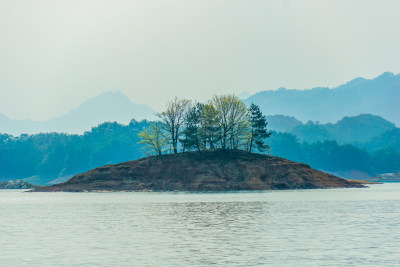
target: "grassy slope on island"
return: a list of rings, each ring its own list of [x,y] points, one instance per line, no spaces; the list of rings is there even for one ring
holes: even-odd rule
[[[113,165],[107,165],[75,176],[65,183],[43,187],[33,190],[43,192],[68,191],[100,191],[104,190],[117,191],[140,191],[144,190],[165,191],[209,191],[242,190],[294,189],[357,187],[363,187],[360,183],[348,181],[326,173],[312,169],[308,165],[287,160],[283,158],[234,150],[216,150],[212,151],[190,152],[149,157]]]

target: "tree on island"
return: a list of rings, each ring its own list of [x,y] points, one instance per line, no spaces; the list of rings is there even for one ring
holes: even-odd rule
[[[204,105],[202,116],[200,117],[200,121],[199,136],[201,145],[201,149],[204,150],[208,148],[212,149],[216,148],[218,143],[220,139],[220,129],[217,122],[217,111],[213,105],[208,103]]]
[[[247,141],[248,137],[246,134],[246,130],[249,125],[248,115],[249,115],[248,111],[245,105],[237,96],[231,95],[226,95],[222,96],[214,96],[210,103],[214,106],[216,111],[217,123],[218,127],[220,130],[220,147],[223,149],[237,149],[240,145],[242,143]]]
[[[169,135],[169,141],[172,147],[175,154],[178,152],[178,143],[179,137],[182,133],[182,127],[184,123],[184,118],[185,113],[189,107],[190,101],[185,99],[180,100],[175,97],[175,99],[167,103],[166,111],[162,112],[156,115],[161,119],[161,123],[164,129]]]
[[[265,143],[265,139],[266,139],[271,136],[272,132],[268,132],[267,130],[267,126],[268,122],[267,122],[265,117],[260,110],[258,106],[253,103],[249,107],[250,113],[251,135],[251,137],[248,151],[251,152],[254,145],[256,147],[258,151],[262,152],[269,149],[270,147]]]
[[[189,107],[187,113],[186,111],[184,129],[182,133],[184,138],[179,139],[183,147],[183,151],[190,150],[195,150],[200,151],[202,147],[200,133],[200,124],[204,111],[204,104],[197,103],[190,107]]]
[[[146,154],[150,155],[153,154],[160,155],[167,150],[168,150],[168,141],[160,124],[161,123],[153,122],[155,123],[151,123],[149,127],[145,129],[138,134],[141,140],[139,143],[144,145]]]
[[[180,100],[176,98],[172,101],[168,102],[166,111],[158,114],[161,120],[156,132],[154,128],[149,128],[140,133],[141,142],[146,145],[146,149],[154,152],[160,156],[163,151],[161,148],[154,145],[155,135],[165,137],[174,153],[178,153],[178,148],[182,151],[199,151],[218,148],[223,149],[239,149],[251,152],[254,148],[261,152],[265,151],[269,146],[265,143],[265,139],[269,137],[272,133],[267,131],[267,123],[258,106],[252,104],[249,109],[246,106],[236,95],[223,95],[221,96],[214,96],[211,100],[204,104],[200,103],[193,104],[188,100],[184,99]]]

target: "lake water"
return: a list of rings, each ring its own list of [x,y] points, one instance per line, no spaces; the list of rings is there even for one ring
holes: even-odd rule
[[[344,189],[221,193],[29,193],[18,190],[0,190],[0,266],[213,266],[400,266],[400,184],[392,184],[374,185],[365,189]]]

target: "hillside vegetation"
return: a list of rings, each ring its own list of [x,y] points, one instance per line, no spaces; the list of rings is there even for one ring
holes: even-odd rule
[[[53,181],[58,182],[64,181],[72,176],[106,164],[112,164],[137,159],[145,156],[138,134],[150,125],[147,121],[138,122],[133,119],[127,126],[113,122],[107,122],[99,125],[82,135],[72,135],[60,133],[49,133],[14,136],[6,134],[0,134],[0,180],[20,179],[22,178],[35,184],[45,184]],[[382,173],[394,173],[400,171],[400,130],[396,128],[380,136],[376,136],[367,142],[369,150],[349,144],[341,145],[334,141],[324,141],[313,143],[300,142],[295,135],[288,133],[274,132],[267,142],[271,149],[271,155],[282,157],[295,161],[308,164],[312,167],[339,174],[348,175],[348,178],[358,178],[351,175],[354,170],[372,177]]]
[[[321,124],[317,122],[309,121],[305,124],[300,124],[287,131],[297,136],[301,142],[306,142],[310,143],[328,140],[335,140],[341,144],[363,144],[373,140],[373,138],[392,132],[396,129],[396,126],[392,123],[380,117],[369,114],[363,114],[353,117],[345,117],[337,122],[335,123]]]
[[[204,151],[210,149],[240,149],[252,152],[263,152],[308,164],[314,168],[355,179],[373,177],[379,174],[400,172],[400,128],[378,116],[367,114],[344,118],[335,123],[323,124],[310,121],[304,124],[293,117],[279,115],[264,117],[256,105],[252,105],[248,108],[237,98],[233,96],[216,97],[206,103],[191,103],[186,100],[175,100],[169,103],[166,110],[158,115],[161,120],[150,122],[145,120],[140,122],[133,120],[127,125],[111,122],[102,123],[81,135],[60,133],[48,133],[14,136],[7,134],[0,134],[0,180],[24,179],[35,184],[59,183],[65,181],[74,175],[100,166],[137,159],[145,156],[188,151]],[[181,113],[175,112],[178,107]],[[276,130],[271,133],[271,128]]]

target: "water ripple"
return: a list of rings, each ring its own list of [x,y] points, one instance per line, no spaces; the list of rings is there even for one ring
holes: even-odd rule
[[[226,266],[400,266],[400,184],[384,184],[365,189],[348,189],[217,193],[25,193],[13,190],[0,190],[0,207],[1,211],[0,228],[0,266],[207,266],[211,265]]]

